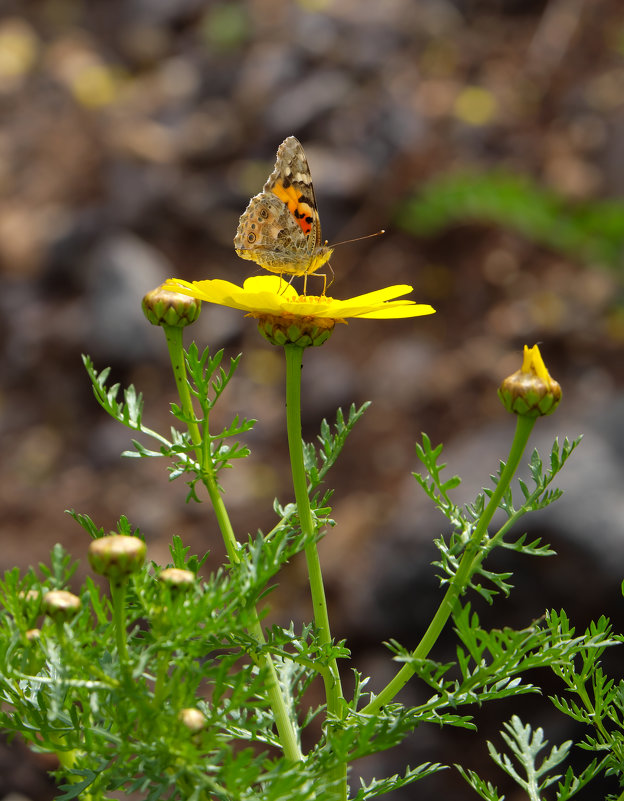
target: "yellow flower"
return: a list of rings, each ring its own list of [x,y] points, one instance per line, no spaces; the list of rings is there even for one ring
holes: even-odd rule
[[[274,345],[285,345],[289,343],[303,347],[311,345],[322,345],[331,333],[336,323],[344,323],[348,317],[363,319],[394,319],[404,317],[417,317],[424,314],[432,314],[436,311],[430,306],[399,298],[412,290],[411,286],[400,284],[343,300],[339,300],[322,295],[300,295],[295,288],[279,276],[269,275],[258,275],[247,279],[242,287],[219,279],[208,281],[184,281],[178,278],[171,278],[162,286],[166,289],[202,300],[241,310],[258,319],[260,333]]]
[[[525,344],[523,356],[523,363],[521,368],[503,381],[499,390],[499,396],[504,406],[510,411],[525,416],[534,417],[551,414],[560,402],[562,393],[560,385],[551,377],[545,365],[537,344],[530,348]]]
[[[242,310],[260,320],[260,330],[273,344],[282,345],[289,342],[303,347],[322,344],[328,337],[336,322],[346,322],[346,318],[371,319],[391,319],[412,317],[431,314],[436,311],[430,306],[402,298],[398,299],[413,289],[408,285],[392,286],[344,300],[323,296],[299,295],[294,287],[278,276],[255,276],[247,279],[241,287],[230,282],[218,279],[190,282],[179,279],[168,279],[163,288],[202,300]]]
[[[239,309],[255,316],[263,314],[322,318],[342,322],[347,318],[374,318],[381,319],[413,317],[435,313],[431,306],[404,299],[395,299],[413,290],[410,285],[396,285],[345,300],[340,300],[325,296],[299,295],[292,285],[277,276],[255,276],[247,279],[242,287],[227,281],[218,279],[190,282],[179,279],[168,279],[163,288],[202,300]]]

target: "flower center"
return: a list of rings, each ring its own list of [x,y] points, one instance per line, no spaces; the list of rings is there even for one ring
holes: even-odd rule
[[[333,303],[333,298],[326,296],[299,295],[294,301],[297,302],[312,304],[329,303]]]

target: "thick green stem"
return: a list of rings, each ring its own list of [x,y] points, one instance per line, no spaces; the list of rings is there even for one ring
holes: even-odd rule
[[[287,415],[287,429],[294,491],[301,528],[307,542],[305,549],[315,624],[318,630],[321,643],[330,646],[332,641],[326,600],[316,540],[316,526],[312,515],[307,488],[307,480],[304,465],[301,420],[301,373],[303,348],[293,345],[286,345],[287,381],[286,393]],[[334,659],[330,665],[331,678],[326,681],[327,708],[329,713],[342,718],[343,696],[337,663]]]
[[[456,607],[457,601],[466,588],[475,570],[483,558],[480,548],[490,522],[517,469],[536,419],[518,415],[516,429],[509,456],[499,481],[470,538],[456,573],[447,590],[430,624],[417,647],[411,654],[414,659],[425,659],[431,650]],[[373,714],[386,704],[390,703],[415,673],[416,669],[412,664],[405,664],[372,702],[362,709],[363,714]]]
[[[127,667],[128,663],[127,637],[125,611],[126,609],[125,601],[127,584],[127,578],[120,582],[110,581],[111,598],[113,610],[113,620],[115,631],[116,642],[120,665],[124,671]]]
[[[305,549],[314,619],[321,643],[330,647],[332,640],[326,599],[316,539],[317,527],[313,518],[309,500],[304,462],[301,421],[301,377],[303,348],[293,345],[285,345],[287,371],[286,383],[287,429],[293,484],[300,525],[307,542]],[[329,661],[329,670],[324,677],[328,713],[338,718],[344,717],[344,699],[337,662],[335,658]],[[347,799],[346,764],[336,770],[337,797]]]
[[[209,495],[231,564],[237,564],[240,560],[238,553],[238,544],[224,503],[219,490],[211,459],[208,420],[205,420],[202,432],[196,420],[190,390],[188,385],[184,358],[182,328],[171,326],[164,326],[169,353],[183,413],[188,422],[188,430],[195,449],[195,455],[201,471],[202,481]],[[285,757],[291,761],[301,761],[303,757],[293,723],[288,714],[287,704],[280,688],[276,670],[270,655],[264,654],[257,663],[266,669],[268,676],[267,694],[270,702]],[[250,632],[261,646],[267,643],[257,613],[254,609],[254,621]]]

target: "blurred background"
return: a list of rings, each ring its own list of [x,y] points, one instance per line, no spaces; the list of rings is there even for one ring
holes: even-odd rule
[[[324,235],[331,243],[385,229],[385,236],[339,247],[334,254],[332,295],[342,298],[401,282],[414,286],[413,298],[438,309],[434,317],[400,321],[352,321],[304,358],[305,436],[314,439],[322,417],[334,418],[336,407],[373,400],[327,483],[335,489],[333,517],[338,521],[321,545],[336,637],[347,637],[359,668],[379,687],[395,670],[380,642],[393,637],[409,647],[417,642],[441,595],[434,575],[432,538],[447,530],[410,475],[418,466],[413,445],[423,431],[444,444],[449,473],[465,477],[456,499],[470,501],[506,456],[514,423],[496,399],[498,382],[520,366],[522,345],[539,343],[550,372],[562,385],[565,397],[556,415],[538,422],[534,442],[547,457],[553,437],[585,437],[558,484],[567,491],[560,503],[526,521],[526,529],[554,545],[558,558],[496,564],[514,571],[515,592],[493,610],[473,599],[486,624],[526,626],[546,608],[564,606],[580,629],[603,611],[623,625],[621,585],[624,556],[624,315],[622,287],[624,248],[624,5],[618,0],[349,0],[207,2],[200,0],[0,0],[0,510],[0,569],[36,565],[60,541],[81,561],[76,580],[85,575],[86,535],[63,511],[71,507],[109,530],[123,513],[145,534],[153,560],[166,563],[171,535],[178,534],[216,568],[222,555],[219,537],[208,506],[185,505],[185,485],[168,482],[164,461],[121,459],[132,434],[108,419],[93,398],[79,354],[89,353],[99,369],[111,365],[113,379],[145,393],[147,424],[167,430],[175,393],[162,332],[145,321],[140,308],[142,295],[169,277],[245,279],[255,266],[236,257],[232,243],[240,214],[272,170],[277,145],[291,133],[302,141],[310,163]],[[206,307],[187,337],[245,358],[220,410],[224,423],[234,412],[260,420],[247,440],[253,455],[224,478],[227,506],[240,536],[273,526],[272,499],[291,500],[284,425],[283,356],[260,338],[253,323],[234,310]],[[360,767],[367,778],[425,760],[453,762],[457,754],[516,798],[488,761],[484,742],[517,707],[476,712],[481,735],[423,730],[401,749]],[[54,790],[44,774],[49,763],[17,745],[0,755],[0,798],[52,799]],[[272,601],[279,622],[309,618],[303,564],[292,563]],[[392,800],[473,797],[461,778],[450,772],[392,796]],[[522,713],[556,743],[573,735],[547,705],[533,711],[525,697]],[[404,701],[419,700],[418,687]]]

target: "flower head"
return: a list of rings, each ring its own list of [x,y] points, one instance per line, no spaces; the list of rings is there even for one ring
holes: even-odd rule
[[[340,300],[325,296],[299,295],[295,288],[278,276],[254,276],[246,280],[242,287],[221,279],[190,282],[179,279],[170,279],[163,285],[166,289],[206,301],[242,310],[260,320],[260,330],[266,337],[267,328],[280,334],[274,344],[285,344],[290,341],[303,346],[322,343],[328,337],[336,322],[346,322],[346,318],[371,319],[391,319],[412,317],[431,314],[435,311],[431,306],[404,299],[397,299],[411,291],[412,287],[408,285],[392,286],[344,300]]]
[[[533,417],[548,415],[554,411],[560,401],[562,393],[560,385],[551,377],[545,365],[537,344],[530,348],[524,345],[523,363],[521,368],[503,381],[499,390],[499,396],[503,404],[508,410],[517,414]]]

